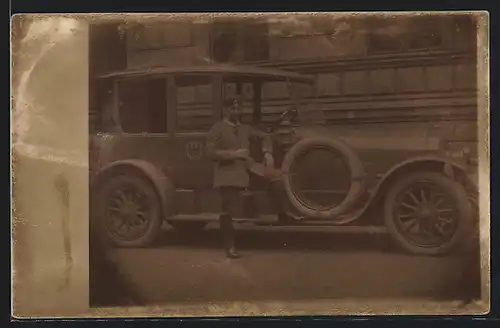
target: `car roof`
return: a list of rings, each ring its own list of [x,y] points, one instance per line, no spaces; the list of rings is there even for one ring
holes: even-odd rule
[[[162,67],[164,66],[146,68],[132,69],[112,72],[97,77],[100,79],[111,78],[144,77],[148,76],[172,74],[185,75],[201,75],[222,74],[226,80],[235,80],[243,78],[258,79],[265,81],[284,81],[289,80],[294,82],[313,83],[314,81],[313,77],[288,71],[278,69],[243,65],[231,65],[214,64],[210,65],[204,65],[184,67]]]

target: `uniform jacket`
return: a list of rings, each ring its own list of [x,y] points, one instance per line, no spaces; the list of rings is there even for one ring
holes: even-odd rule
[[[246,188],[249,184],[249,176],[248,169],[256,163],[251,159],[224,159],[216,157],[216,151],[221,150],[226,150],[249,149],[250,143],[250,138],[260,138],[262,141],[263,150],[272,152],[272,140],[267,134],[248,125],[242,124],[235,124],[227,120],[223,120],[215,124],[209,132],[206,143],[206,147],[207,155],[214,160],[214,187],[232,186]]]

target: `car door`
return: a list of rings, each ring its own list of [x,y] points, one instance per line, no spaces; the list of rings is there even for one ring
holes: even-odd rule
[[[206,138],[209,130],[215,122],[214,107],[214,90],[212,77],[208,76],[201,78],[192,79],[188,76],[184,76],[175,78],[176,102],[175,120],[176,120],[174,137],[171,146],[173,156],[174,168],[174,180],[177,187],[181,189],[193,190],[198,191],[211,190],[213,183],[213,162],[206,156],[205,149]]]
[[[166,172],[172,168],[169,153],[171,146],[171,137],[168,132],[169,127],[167,113],[166,88],[166,79],[162,77],[125,78],[116,82],[114,92],[117,103],[119,125],[124,132],[114,136],[111,148],[107,153],[107,162],[128,159],[143,160]]]

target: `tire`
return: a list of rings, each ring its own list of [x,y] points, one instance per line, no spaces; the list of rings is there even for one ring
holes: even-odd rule
[[[402,250],[415,255],[434,256],[442,256],[458,249],[459,245],[466,240],[467,234],[471,231],[472,213],[471,208],[466,191],[461,185],[445,175],[434,172],[416,172],[403,178],[392,186],[385,199],[384,210],[385,223],[392,237]],[[407,225],[406,231],[418,227],[418,234],[422,234],[420,230],[421,226],[427,226],[425,234],[430,235],[429,229],[434,229],[434,233],[443,234],[447,231],[441,229],[448,229],[447,236],[443,235],[441,242],[429,243],[415,241],[414,237],[408,236],[399,222],[404,216]],[[422,193],[424,184],[427,188],[437,188],[441,195],[445,195],[444,201],[437,195],[436,190]],[[446,199],[450,201],[452,208],[440,208]],[[424,198],[431,199],[430,205],[426,207],[424,202],[417,203]],[[452,218],[443,218],[441,213],[451,214]],[[410,214],[401,214],[402,208],[409,210]],[[414,194],[415,190],[420,190],[418,197]],[[444,222],[444,228],[440,224]],[[438,228],[438,220],[440,228]]]
[[[175,229],[186,233],[193,232],[201,230],[207,226],[209,222],[199,221],[183,221],[171,220],[167,220],[167,223]]]
[[[102,183],[101,187],[96,194],[96,208],[94,214],[94,220],[99,236],[106,244],[122,248],[146,247],[151,245],[156,239],[161,230],[163,218],[160,199],[154,186],[145,178],[134,175],[117,175],[112,176]],[[140,202],[146,209],[141,216],[137,215],[125,218],[123,214],[116,214],[116,217],[121,217],[120,222],[121,226],[127,226],[126,230],[138,221],[143,221],[143,227],[138,229],[139,233],[133,237],[127,238],[120,236],[110,228],[111,213],[120,213],[115,209],[120,207],[119,192],[120,190],[124,194],[124,190],[131,191],[139,194]],[[130,193],[127,193],[126,198],[129,203],[133,203]]]
[[[288,151],[284,158],[282,166],[282,180],[285,193],[292,207],[301,215],[308,218],[321,219],[334,221],[338,224],[343,224],[348,223],[350,219],[346,218],[339,219],[339,215],[346,213],[356,205],[357,201],[365,192],[364,178],[364,168],[362,163],[357,154],[343,141],[337,139],[309,138],[298,142]],[[328,148],[339,154],[343,162],[348,166],[351,177],[351,183],[347,195],[339,205],[332,208],[322,209],[315,208],[307,204],[300,199],[293,188],[290,176],[290,170],[296,158],[305,152],[318,147],[323,148]]]

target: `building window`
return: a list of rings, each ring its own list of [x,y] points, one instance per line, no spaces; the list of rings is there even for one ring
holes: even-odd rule
[[[223,63],[234,62],[244,62],[267,61],[270,57],[270,50],[268,30],[268,25],[265,23],[245,23],[241,22],[234,22],[214,23],[212,26],[212,57],[215,62]]]
[[[116,24],[91,24],[89,27],[89,69],[92,76],[98,75],[112,71],[125,69],[127,65],[126,39],[119,31],[119,26]]]
[[[166,81],[163,79],[136,79],[132,80],[124,80],[119,82],[118,91],[119,89],[119,111],[120,125],[125,133],[167,133]]]
[[[391,19],[385,18],[377,18],[371,19],[368,23],[367,45],[368,49],[368,53],[395,53],[408,51],[429,50],[434,50],[442,48],[443,44],[442,30],[440,22],[440,16],[427,16],[425,17],[399,17]]]
[[[265,61],[269,60],[270,54],[270,48],[268,30],[268,25],[261,23],[259,24],[254,24],[245,26],[243,38],[244,57],[244,61],[248,62],[257,61]]]
[[[212,33],[214,38],[212,46],[212,57],[214,61],[223,63],[230,62],[235,60],[235,55],[237,48],[237,42],[238,36],[236,32],[229,29],[223,29],[223,27],[217,26]],[[216,29],[222,29],[220,31]]]

